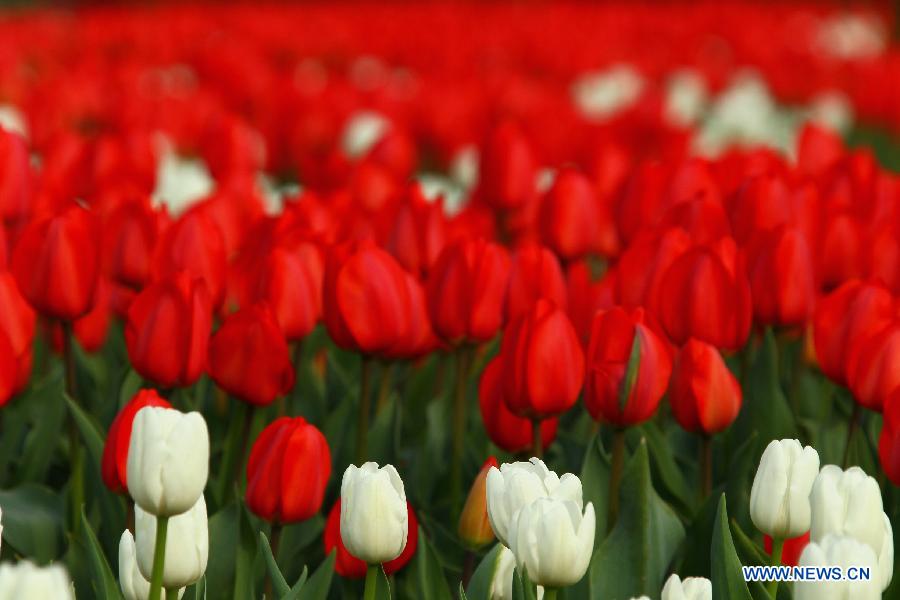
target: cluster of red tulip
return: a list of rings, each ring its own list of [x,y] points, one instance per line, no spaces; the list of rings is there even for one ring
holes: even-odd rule
[[[885,415],[879,453],[886,476],[900,484],[900,178],[881,168],[867,149],[848,149],[837,135],[811,124],[803,130],[791,160],[765,148],[736,149],[714,159],[689,152],[690,131],[665,121],[658,84],[677,67],[694,67],[715,91],[743,66],[755,66],[783,101],[801,102],[828,88],[846,92],[859,116],[900,129],[900,51],[888,47],[859,59],[829,55],[815,44],[826,14],[773,5],[764,11],[712,3],[694,6],[692,18],[671,19],[672,6],[534,6],[520,13],[492,6],[408,7],[395,13],[371,4],[286,8],[96,10],[74,15],[36,13],[0,21],[0,100],[24,111],[28,135],[0,128],[0,404],[30,385],[34,340],[44,335],[65,355],[75,339],[86,353],[103,349],[109,329],[122,325],[129,363],[147,385],[165,394],[208,377],[227,395],[256,407],[274,406],[296,386],[295,349],[321,324],[336,347],[362,356],[358,456],[365,457],[370,366],[454,354],[459,365],[453,423],[454,478],[459,486],[468,379],[477,375],[481,419],[491,441],[504,452],[538,454],[554,443],[562,416],[581,400],[594,419],[621,432],[654,417],[665,396],[680,427],[707,439],[731,426],[741,410],[742,392],[732,361],[767,327],[806,344],[805,358],[836,383],[849,388],[859,406]],[[321,511],[333,467],[329,441],[313,423],[280,412],[248,448],[245,501],[254,514],[276,523],[302,521]],[[625,112],[599,123],[586,117],[573,105],[569,85],[579,74],[626,57],[654,83]],[[215,190],[183,210],[169,211],[156,192],[161,160],[160,132],[180,156],[201,157],[215,181]],[[103,482],[114,492],[125,492],[128,443],[135,414],[143,406],[171,406],[148,388],[128,402],[109,427],[102,463]],[[462,206],[450,207],[415,178],[422,171],[445,171],[465,147],[477,148],[478,176]],[[377,112],[386,124],[358,154],[343,145],[348,121],[363,110]],[[326,551],[338,546],[337,573],[361,578],[367,571],[340,543],[338,502],[329,512],[324,537]],[[302,190],[281,198],[275,211],[259,182],[260,172],[300,183]],[[410,544],[385,572],[399,570],[416,551],[416,517],[410,507]]]

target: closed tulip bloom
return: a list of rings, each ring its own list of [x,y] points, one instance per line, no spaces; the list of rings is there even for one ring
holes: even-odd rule
[[[471,547],[478,548],[490,542],[495,538],[487,513],[486,480],[489,469],[499,467],[496,458],[490,457],[484,464],[475,479],[471,487],[459,519],[458,532],[460,538]]]
[[[542,419],[559,415],[573,406],[578,398],[584,378],[584,356],[579,339],[566,313],[550,301],[541,299],[523,316],[509,324],[504,332],[500,358],[502,366],[503,396],[508,407],[514,414],[533,419]]]
[[[592,416],[598,420],[603,419],[621,428],[645,421],[654,414],[667,388],[672,368],[672,358],[663,334],[658,331],[641,308],[630,311],[618,307],[597,313],[594,319],[587,353],[584,402]]]
[[[438,348],[440,342],[434,333],[428,313],[424,288],[416,277],[407,272],[402,272],[402,278],[403,284],[401,288],[402,300],[406,307],[405,330],[398,332],[397,339],[393,345],[382,353],[385,358],[394,359],[415,359],[424,356]]]
[[[331,471],[331,456],[327,441],[320,431],[301,417],[282,417],[273,422],[262,431],[251,449],[247,467],[247,480],[246,503],[253,512],[271,522],[288,523],[308,519],[319,512]]]
[[[763,236],[758,243],[751,247],[748,270],[756,319],[761,323],[782,326],[801,326],[805,324],[814,307],[816,296],[815,274],[809,245],[803,234],[796,228],[781,228]]]
[[[712,600],[712,585],[710,580],[702,577],[689,577],[682,580],[677,574],[673,574],[667,580],[661,592],[661,600]]]
[[[568,266],[567,273],[567,291],[568,305],[567,310],[571,320],[584,346],[588,344],[593,317],[597,311],[609,309],[615,305],[615,288],[617,276],[617,271],[610,267],[599,277],[595,278],[587,261],[579,261]]]
[[[706,343],[692,339],[685,344],[676,357],[669,389],[669,398],[674,416],[680,425],[689,432],[700,432],[709,435],[723,431],[735,420],[741,408],[742,396],[740,385],[725,363],[717,349]]]
[[[0,219],[7,223],[14,223],[26,218],[32,206],[33,182],[28,144],[23,136],[0,127]]]
[[[119,579],[122,592],[126,600],[149,600],[150,583],[141,573],[137,563],[135,542],[131,532],[126,529],[120,539],[118,561],[119,559]],[[183,597],[184,589],[180,589],[178,598]]]
[[[136,371],[144,377],[165,387],[179,387],[192,385],[206,369],[208,340],[212,324],[211,305],[205,284],[186,273],[180,273],[149,285],[131,302],[127,314],[125,328],[125,340],[130,360]]]
[[[98,225],[93,214],[78,206],[73,206],[56,215],[33,222],[22,231],[13,251],[11,270],[23,295],[37,311],[50,318],[71,321],[87,313],[92,307],[100,270],[99,255]]]
[[[523,452],[531,449],[533,441],[532,420],[518,416],[509,409],[504,399],[503,388],[503,367],[500,357],[496,357],[484,368],[479,385],[479,405],[484,426],[492,442],[504,450],[511,453]],[[543,448],[547,448],[554,440],[558,424],[558,418],[541,419],[541,435]]]
[[[157,212],[150,206],[149,199],[141,201],[124,202],[114,209],[105,220],[101,241],[103,270],[105,275],[119,284],[134,289],[142,289],[149,280],[151,263],[157,241],[169,219],[164,212]]]
[[[404,268],[419,277],[425,276],[433,265],[446,242],[448,225],[441,198],[430,203],[425,197],[418,182],[410,185],[404,201],[398,209],[392,220],[391,229],[385,246]]]
[[[878,450],[881,466],[888,478],[896,485],[900,486],[900,388],[887,399],[884,406],[883,423],[878,446]]]
[[[542,199],[539,223],[542,240],[564,260],[574,260],[591,253],[600,251],[599,244],[602,229],[600,203],[592,183],[589,178],[574,168],[563,168],[556,175],[553,183]]]
[[[856,340],[865,332],[872,331],[894,318],[896,310],[896,304],[890,291],[880,284],[850,280],[818,302],[813,321],[813,332],[816,357],[820,368],[829,378],[840,384],[847,384],[846,373],[849,352]]]
[[[137,505],[147,512],[157,516],[171,516],[181,514],[192,508],[202,494],[207,482],[209,462],[209,437],[206,423],[200,413],[194,412],[185,414],[173,409],[148,406],[139,410],[133,423],[127,461],[127,480],[129,492]]]
[[[624,250],[617,263],[616,272],[622,274],[615,280],[615,297],[617,302],[627,307],[647,306],[656,295],[667,269],[683,254],[691,247],[691,238],[685,230],[679,227],[672,227],[659,231],[648,231],[641,234]]]
[[[326,556],[336,549],[335,572],[342,577],[354,579],[360,579],[366,576],[367,566],[366,562],[352,555],[344,545],[341,535],[341,502],[340,497],[329,513],[327,518],[323,538]],[[418,523],[411,505],[407,501],[408,531],[406,545],[398,557],[382,564],[382,568],[387,575],[391,575],[405,567],[416,553],[418,538]]]
[[[153,406],[163,408],[172,408],[171,404],[159,396],[154,389],[143,389],[138,391],[116,416],[111,423],[106,439],[103,451],[101,465],[101,472],[104,483],[112,491],[116,493],[127,493],[127,469],[128,455],[134,419],[138,412],[146,406]]]
[[[490,467],[487,477],[487,511],[492,528],[497,538],[503,545],[511,548],[510,536],[518,511],[536,499],[545,497],[573,501],[581,512],[582,501],[582,487],[580,479],[571,473],[564,474],[560,477],[554,472],[549,470],[539,458],[533,458],[528,462],[503,463],[500,468]]]
[[[582,515],[580,503],[575,501],[544,497],[537,499],[523,507],[514,520],[515,524],[511,529],[510,547],[520,565],[533,583],[546,587],[565,587],[576,584],[584,575],[590,562],[596,530],[595,514],[592,503],[588,502]]]
[[[169,518],[167,531],[162,586],[167,589],[186,587],[200,579],[206,571],[209,552],[209,536],[206,504],[202,493],[188,511]],[[135,538],[138,569],[145,579],[151,580],[156,536],[157,517],[143,510],[140,506],[135,505]]]
[[[265,303],[257,303],[227,317],[222,325],[209,341],[209,374],[220,388],[242,400],[258,406],[268,405],[278,397],[287,393],[294,386],[295,372],[286,340],[270,308]]]
[[[793,597],[797,600],[876,600],[882,597],[877,561],[871,548],[866,544],[847,536],[829,535],[820,541],[808,544],[801,555],[799,562],[799,567],[824,567],[839,566],[845,571],[850,567],[869,567],[871,576],[870,580],[860,579],[851,581],[843,580],[799,581],[794,584]]]
[[[518,126],[507,121],[497,126],[491,131],[487,140],[481,151],[481,161],[479,167],[479,191],[487,203],[495,209],[502,210],[520,207],[528,202],[535,193],[534,185],[537,172],[537,163],[528,139]]]
[[[507,321],[511,321],[527,313],[539,299],[544,298],[552,301],[559,307],[565,310],[567,306],[567,287],[558,259],[550,250],[535,243],[526,243],[515,250],[512,257],[506,308]]]
[[[480,239],[467,239],[445,247],[430,272],[425,285],[429,312],[436,333],[450,343],[472,342],[476,343],[486,341],[495,336],[503,324],[510,269],[510,258],[502,246]]]
[[[324,263],[319,249],[313,243],[303,243],[294,248],[275,247],[265,258],[258,276],[254,299],[266,301],[272,309],[286,338],[291,341],[300,340],[310,333],[319,321],[322,311],[322,282],[324,274]]]
[[[212,219],[200,211],[192,211],[187,213],[169,227],[156,244],[151,270],[154,279],[159,279],[184,271],[205,282],[213,308],[218,308],[224,300],[226,285],[227,255],[221,231]]]
[[[892,392],[900,386],[900,320],[894,319],[882,327],[862,334],[857,338],[849,352],[847,368],[847,379],[855,400],[864,407],[879,412],[883,410],[885,402]]]
[[[804,447],[796,440],[773,440],[764,451],[751,489],[750,502],[750,513],[753,523],[760,531],[777,539],[793,538],[810,530],[811,518],[810,492],[819,470],[819,456],[813,447]]]
[[[36,319],[35,314],[20,292],[14,278],[10,272],[4,270],[0,275],[0,330],[5,336],[9,344],[9,349],[15,362],[14,374],[6,381],[11,394],[17,393],[26,387],[31,374],[32,360],[32,348],[35,331]]]
[[[369,565],[385,563],[398,557],[406,546],[409,526],[406,497],[403,482],[392,464],[379,468],[375,462],[368,462],[360,467],[351,464],[344,473],[341,488],[341,511],[340,528],[342,541],[349,552]]]
[[[72,583],[64,567],[59,564],[54,564],[44,567],[39,567],[28,560],[21,560],[16,563],[3,563],[0,567],[0,600],[75,600],[75,596]]]
[[[867,242],[864,236],[863,224],[857,216],[848,210],[826,210],[824,217],[817,255],[819,275],[823,288],[831,289],[849,280],[862,277],[864,269],[864,248]]]

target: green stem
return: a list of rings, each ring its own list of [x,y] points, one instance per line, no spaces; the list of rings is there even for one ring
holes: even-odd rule
[[[701,474],[701,501],[706,499],[710,494],[712,490],[713,474],[712,465],[713,467],[712,442],[712,438],[706,435],[702,435],[701,440],[700,456]]]
[[[396,363],[392,362],[385,365],[382,371],[379,387],[376,405],[376,411],[380,413],[384,408],[390,396],[390,393],[392,389],[393,377]]]
[[[84,502],[83,454],[78,429],[73,417],[69,416],[68,425],[71,475],[70,480],[70,525],[72,531],[77,531],[80,520],[81,508]],[[71,323],[65,320],[62,324],[63,334],[63,354],[65,378],[65,393],[76,403],[76,375],[74,357],[74,339]]]
[[[231,413],[219,470],[219,484],[218,495],[220,502],[224,503],[235,481],[240,481],[240,460],[237,456],[241,442],[240,437],[245,426],[247,406],[243,401],[233,400]]]
[[[371,410],[370,391],[371,368],[372,362],[370,358],[363,356],[361,364],[361,373],[359,395],[359,409],[357,427],[357,439],[356,450],[357,464],[361,465],[366,461],[368,450],[367,445],[369,422],[369,414]]]
[[[165,516],[160,516],[156,518],[156,535],[154,551],[154,556],[148,600],[160,600],[161,596],[165,557],[166,541],[169,517]]]
[[[558,593],[558,588],[551,588],[545,587],[544,589],[543,600],[556,600]]]
[[[377,580],[381,566],[376,564],[377,565],[368,565],[365,583],[364,600],[375,600],[376,596]]]
[[[862,415],[862,408],[860,404],[853,399],[853,409],[848,429],[842,463],[842,468],[847,469],[848,467],[851,445]]]
[[[619,490],[621,482],[625,448],[625,430],[617,428],[614,432],[613,437],[612,460],[611,464],[609,490],[608,509],[607,532],[611,531],[617,519],[619,506]]]
[[[541,431],[542,420],[538,418],[534,418],[531,423],[532,429],[532,447],[533,457],[542,458],[543,454],[543,445]]]
[[[456,511],[461,504],[462,484],[462,457],[464,449],[467,404],[466,391],[468,375],[469,349],[463,345],[457,351],[456,357],[457,363],[457,370],[453,408],[451,480],[451,495],[452,505]]]
[[[178,596],[179,590],[178,588],[174,588],[170,589],[166,589],[166,600],[178,600]]]
[[[772,552],[771,556],[773,565],[777,566],[781,564],[781,560],[784,542],[784,539],[772,539]],[[766,583],[767,591],[773,600],[776,598],[778,583],[778,579],[774,579]]]

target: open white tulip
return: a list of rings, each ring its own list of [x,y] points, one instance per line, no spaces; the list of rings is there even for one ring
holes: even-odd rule
[[[374,462],[368,462],[359,467],[351,464],[344,473],[341,488],[341,504],[340,529],[342,541],[350,553],[370,565],[376,565],[392,560],[401,554],[406,545],[408,532],[408,513],[406,497],[403,483],[395,468],[388,464],[381,468]]]
[[[185,587],[200,579],[206,570],[209,550],[207,511],[205,500],[202,495],[189,511],[169,518],[166,538],[164,566],[162,578],[162,586],[167,589],[172,589]],[[151,580],[153,565],[157,523],[157,517],[135,506],[135,537],[137,564],[141,575],[147,580]]]
[[[750,504],[750,513],[753,523],[760,531],[776,539],[785,539],[798,536],[809,530],[811,517],[810,492],[819,469],[819,456],[813,447],[804,447],[796,440],[786,439],[771,442],[764,451],[751,489]]]
[[[589,502],[583,512],[576,501],[544,497],[536,500],[519,510],[510,531],[510,548],[515,556],[518,564],[535,584],[551,588],[561,588],[575,584],[583,577],[590,562],[596,530],[596,523],[593,505]]]
[[[552,471],[538,458],[533,458],[528,462],[503,463],[499,469],[492,467],[487,474],[487,511],[490,522],[496,536],[503,545],[511,548],[509,540],[514,517],[519,510],[537,499],[547,497],[575,502],[580,512],[582,505],[582,487],[580,479],[575,475],[567,473],[560,477]]]
[[[150,584],[141,573],[138,567],[136,557],[136,549],[134,539],[130,531],[126,529],[120,538],[119,553],[119,581],[125,600],[147,600],[149,596]],[[179,598],[183,597],[185,589],[179,591]]]
[[[157,516],[171,516],[183,513],[191,509],[201,496],[207,482],[209,461],[209,437],[206,423],[199,412],[183,413],[174,409],[155,407],[145,407],[138,412],[134,420],[127,461],[127,476],[129,492],[137,505],[145,511]]]
[[[682,580],[676,573],[669,577],[664,586],[661,593],[661,600],[712,600],[712,585],[710,580],[702,577],[689,577]]]
[[[75,600],[72,584],[64,567],[58,564],[54,564],[46,567],[39,567],[27,560],[23,560],[15,564],[7,563],[0,565],[0,600]]]
[[[871,576],[870,580],[840,580],[795,582],[794,587],[794,600],[875,600],[881,598],[881,586],[877,560],[873,551],[869,545],[846,536],[834,535],[829,534],[819,542],[811,542],[804,549],[798,561],[799,567],[829,567],[834,566],[843,567],[845,576],[848,567],[869,567]]]

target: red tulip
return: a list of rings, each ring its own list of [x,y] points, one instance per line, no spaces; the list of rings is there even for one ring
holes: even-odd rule
[[[894,485],[900,486],[900,389],[896,389],[884,402],[883,423],[878,446],[878,451],[882,469]]]
[[[0,338],[5,338],[14,361],[15,368],[10,378],[5,383],[9,391],[6,398],[24,389],[27,385],[31,373],[32,361],[32,348],[35,332],[36,318],[33,310],[22,296],[11,273],[4,271],[0,273],[0,334]]]
[[[780,564],[787,566],[797,566],[799,558],[810,539],[810,532],[806,533],[796,537],[784,540]],[[772,551],[772,539],[769,535],[764,535],[764,548],[766,553],[771,555]]]
[[[704,196],[679,202],[673,205],[667,210],[660,223],[660,228],[678,227],[686,231],[694,242],[699,244],[714,243],[718,240],[731,234],[731,228],[724,208],[719,200],[712,200]]]
[[[799,171],[813,177],[821,176],[831,169],[843,158],[845,151],[844,145],[838,134],[822,127],[809,123],[801,130],[797,145],[798,149],[797,163]]]
[[[617,276],[615,268],[609,268],[596,282],[591,273],[591,266],[585,261],[580,261],[569,265],[567,272],[567,284],[568,314],[585,347],[589,340],[590,328],[596,311],[611,308],[615,303],[615,291]]]
[[[496,244],[479,239],[467,239],[446,247],[439,257],[426,282],[426,291],[429,311],[435,331],[443,338],[452,343],[487,341],[496,335],[502,326],[510,271],[510,259],[504,248]]]
[[[670,265],[690,248],[691,242],[689,235],[682,228],[670,228],[655,232],[646,232],[637,236],[622,254],[617,265],[617,272],[622,275],[615,280],[615,293],[618,303],[628,307],[646,306],[655,295],[663,276]]]
[[[295,373],[287,343],[270,308],[264,303],[257,303],[228,316],[209,341],[209,374],[219,387],[242,400],[258,406],[264,406],[290,391],[294,383]]]
[[[341,502],[339,498],[328,515],[323,536],[325,552],[326,556],[336,549],[335,573],[345,578],[358,579],[366,576],[367,568],[366,563],[350,554],[343,544],[340,531],[340,512]],[[416,551],[418,539],[418,523],[410,503],[408,503],[408,532],[406,545],[402,553],[396,558],[382,565],[385,573],[390,575],[402,569],[412,558]]]
[[[723,431],[734,421],[740,410],[742,399],[742,392],[738,381],[730,371],[716,348],[706,343],[692,339],[682,347],[677,356],[673,368],[669,391],[669,398],[675,418],[684,429],[691,432],[700,432],[709,435]]]
[[[863,258],[864,246],[867,242],[864,238],[862,224],[856,216],[847,211],[841,211],[826,216],[821,233],[820,247],[818,254],[819,275],[822,285],[826,289],[832,289],[849,280],[861,277],[864,269]]]
[[[205,370],[207,362],[207,348],[212,321],[209,297],[204,283],[198,279],[193,279],[185,272],[151,284],[135,297],[128,310],[125,329],[125,341],[131,363],[138,373],[164,387],[188,386],[194,383]]]
[[[520,128],[512,123],[506,122],[498,126],[491,131],[487,141],[481,150],[481,160],[479,168],[479,184],[481,197],[492,207],[499,210],[518,208],[529,202],[534,196],[537,171],[537,163],[528,140]]]
[[[248,459],[246,501],[248,507],[256,514],[267,521],[285,523],[306,520],[320,511],[331,470],[331,456],[326,438],[316,427],[308,423],[301,417],[281,417],[266,427],[259,435],[253,445]]]
[[[154,212],[148,201],[126,202],[114,209],[105,222],[101,241],[103,270],[105,275],[121,285],[140,290],[150,280],[150,266],[156,242],[167,221],[167,215],[163,212]]]
[[[426,200],[418,184],[412,184],[406,196],[405,202],[401,205],[392,220],[392,225],[386,247],[403,267],[412,273],[421,276],[425,275],[435,262],[447,238],[447,219],[444,214],[443,203],[441,199],[431,202]]]
[[[756,235],[769,231],[792,221],[790,193],[782,177],[768,172],[748,179],[738,189],[730,206],[731,221],[734,229],[734,236],[739,243],[744,244],[750,241]]]
[[[816,357],[821,370],[830,378],[841,385],[846,384],[847,378],[846,370],[851,347],[860,336],[867,332],[874,331],[892,319],[895,315],[896,307],[893,297],[888,290],[878,283],[866,283],[852,279],[820,300],[816,309],[813,322],[813,332]]]
[[[94,305],[90,312],[72,322],[72,331],[83,350],[89,353],[95,353],[102,349],[106,341],[108,332],[113,319],[112,308],[112,292],[111,285],[108,281],[101,279],[97,288]],[[63,327],[57,322],[53,328],[53,346],[56,351],[61,352],[64,344]]]
[[[499,359],[502,365],[503,397],[510,410],[516,415],[532,419],[544,419],[557,416],[572,407],[579,396],[584,379],[584,356],[579,339],[566,313],[549,300],[541,299],[526,313],[508,325],[504,332]]]
[[[515,415],[507,406],[503,396],[503,374],[501,361],[498,356],[485,367],[479,383],[479,403],[483,424],[492,442],[507,452],[515,453],[531,451],[533,442],[532,420]],[[558,423],[558,418],[550,418],[540,421],[542,445],[545,450],[554,441]]]
[[[620,232],[624,240],[629,243],[644,229],[656,225],[664,212],[665,191],[668,181],[668,175],[667,168],[657,162],[647,162],[637,165],[624,188],[618,206],[616,217]]]
[[[591,181],[583,174],[573,168],[564,168],[557,173],[553,183],[542,199],[540,218],[540,227],[542,239],[555,252],[566,261],[580,258],[588,254],[603,251],[600,247],[602,225],[598,199]]]
[[[222,235],[217,225],[199,209],[187,213],[166,230],[161,239],[157,242],[152,265],[154,280],[183,271],[203,281],[206,285],[214,309],[218,308],[224,300],[226,280],[226,254]]]
[[[804,326],[814,307],[816,295],[815,275],[809,245],[801,232],[793,228],[780,228],[761,236],[758,242],[751,247],[748,269],[755,315],[759,323],[785,326]]]
[[[12,259],[12,272],[23,295],[37,311],[51,318],[70,321],[87,313],[92,307],[99,274],[98,226],[93,215],[81,207],[72,206],[60,214],[33,222],[24,229],[14,249]]]
[[[863,332],[850,344],[846,369],[849,386],[857,402],[865,407],[878,412],[883,410],[884,402],[894,390],[900,388],[900,320],[895,319],[882,326]]]
[[[290,248],[280,246],[272,249],[263,261],[259,272],[253,300],[265,300],[272,308],[287,339],[291,341],[300,340],[311,332],[320,319],[322,310],[322,283],[324,275],[324,266],[321,252],[316,245],[308,242],[302,242]]]
[[[127,461],[133,422],[137,413],[143,408],[149,406],[167,408],[172,408],[171,404],[159,396],[154,389],[142,389],[137,392],[115,417],[109,429],[103,450],[101,465],[101,472],[104,483],[112,491],[116,493],[127,493]]]
[[[506,320],[511,321],[528,312],[539,298],[547,298],[564,310],[567,305],[567,292],[565,280],[558,259],[550,250],[535,243],[525,243],[513,252],[509,280],[509,288],[506,299]]]
[[[672,358],[663,334],[651,323],[643,309],[630,311],[617,307],[597,314],[593,322],[586,363],[585,404],[594,418],[606,420],[616,426],[623,427],[642,422],[653,416],[667,388],[672,368]]]
[[[31,201],[34,187],[27,141],[16,133],[10,132],[0,127],[0,219],[7,223],[14,223],[19,222],[27,218],[31,209]]]

